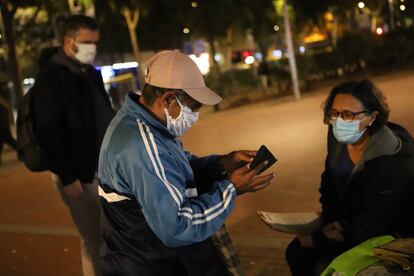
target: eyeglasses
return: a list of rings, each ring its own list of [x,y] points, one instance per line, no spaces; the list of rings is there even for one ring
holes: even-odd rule
[[[350,122],[354,120],[356,115],[362,114],[365,113],[369,113],[366,111],[354,112],[348,111],[344,111],[340,112],[336,110],[330,110],[328,113],[328,115],[329,119],[334,121],[338,119],[340,117],[345,121]]]

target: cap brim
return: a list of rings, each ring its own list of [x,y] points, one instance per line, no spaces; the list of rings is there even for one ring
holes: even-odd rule
[[[201,88],[185,88],[181,89],[184,90],[190,97],[204,105],[215,105],[221,102],[222,98],[210,89],[207,87],[203,87]]]

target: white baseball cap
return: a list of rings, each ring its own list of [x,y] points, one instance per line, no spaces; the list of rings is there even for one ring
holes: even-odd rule
[[[222,98],[206,86],[204,79],[196,63],[188,56],[177,50],[165,50],[156,54],[149,60],[145,78],[145,82],[146,84],[162,88],[181,89],[187,93],[190,97],[204,105],[215,105],[222,101]]]

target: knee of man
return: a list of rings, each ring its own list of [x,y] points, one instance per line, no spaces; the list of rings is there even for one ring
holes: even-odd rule
[[[302,256],[301,251],[302,251],[302,247],[298,239],[296,238],[290,242],[285,251],[285,256],[288,261]]]

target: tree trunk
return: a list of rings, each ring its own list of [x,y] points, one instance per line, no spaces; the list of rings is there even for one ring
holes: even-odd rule
[[[227,71],[228,76],[226,79],[229,81],[226,83],[226,87],[225,89],[228,93],[230,96],[233,92],[234,73],[232,61],[233,53],[233,48],[234,32],[234,28],[235,27],[231,26],[227,29],[226,36],[226,55],[225,64]]]
[[[283,14],[284,20],[285,34],[286,44],[287,46],[289,63],[293,89],[294,95],[296,100],[299,100],[301,98],[299,86],[299,80],[298,76],[297,69],[295,54],[293,43],[292,35],[289,16],[287,4],[287,0],[284,0],[283,5]]]
[[[215,58],[216,52],[217,54],[216,48],[214,44],[214,38],[210,36],[208,40],[209,40],[210,47],[210,51],[211,59],[213,63],[213,73],[217,75],[218,77],[221,73],[221,69],[220,66],[216,60]]]
[[[226,61],[225,63],[229,70],[231,68],[232,62],[233,41],[233,37],[234,29],[232,26],[228,28],[226,34]]]
[[[144,84],[144,72],[142,66],[142,62],[140,56],[139,47],[136,33],[136,29],[139,19],[140,13],[139,8],[135,10],[133,16],[128,8],[125,8],[122,12],[127,24],[129,32],[131,44],[133,52],[134,58],[139,64],[138,70],[139,80],[139,88],[142,89]]]
[[[374,33],[376,32],[377,24],[377,17],[374,13],[371,18],[371,32]]]
[[[382,1],[378,3],[378,7],[374,10],[372,11],[371,22],[371,30],[374,34],[376,32],[377,24],[377,20],[379,15],[380,15],[383,8],[383,3]]]
[[[257,39],[258,44],[260,53],[262,54],[262,61],[265,62],[266,62],[266,56],[268,48],[264,41],[263,40],[262,36],[259,36]]]
[[[332,33],[332,44],[335,49],[337,45],[338,35],[338,16],[335,12],[334,14],[334,18]]]
[[[14,37],[13,19],[15,11],[10,11],[8,5],[3,1],[1,1],[0,4],[1,13],[3,21],[6,42],[8,47],[8,66],[9,74],[12,79],[14,87],[14,91],[17,102],[18,105],[20,99],[23,95],[23,90],[21,74],[18,61]]]
[[[216,60],[215,61],[216,49],[213,36],[210,35],[208,39],[210,46],[210,52],[212,63],[212,69],[210,74],[212,74],[213,84],[215,92],[222,97],[223,97],[219,82],[220,81],[219,79],[221,74],[221,70],[220,66]],[[218,104],[214,106],[214,110],[218,112],[220,108]]]

